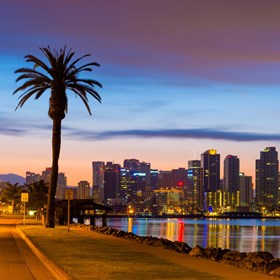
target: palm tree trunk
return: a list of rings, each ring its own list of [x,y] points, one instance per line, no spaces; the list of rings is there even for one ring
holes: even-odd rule
[[[56,191],[58,176],[58,162],[60,153],[61,141],[61,119],[53,119],[53,125],[52,146],[52,165],[51,176],[48,194],[47,211],[46,223],[46,227],[53,228],[55,227],[55,199]]]

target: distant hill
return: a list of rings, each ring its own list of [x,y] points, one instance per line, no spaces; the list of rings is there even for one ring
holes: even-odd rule
[[[0,174],[0,180],[4,182],[8,182],[12,184],[18,183],[20,185],[24,185],[26,181],[27,180],[23,177],[16,174]]]

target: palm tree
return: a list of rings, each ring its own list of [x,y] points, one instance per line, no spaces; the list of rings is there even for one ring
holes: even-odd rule
[[[11,201],[13,211],[13,213],[15,209],[14,209],[16,205],[20,202],[20,199],[21,193],[23,190],[22,186],[21,185],[20,187],[18,183],[12,184],[8,182],[5,183],[5,187],[3,190],[1,194],[1,200],[4,201],[8,202]]]
[[[101,97],[95,90],[95,86],[102,87],[98,81],[90,79],[83,79],[78,76],[83,72],[92,71],[93,66],[100,66],[95,62],[88,63],[81,66],[77,65],[82,59],[89,56],[89,53],[74,60],[73,58],[75,54],[71,49],[67,50],[66,46],[61,50],[52,49],[48,46],[47,48],[40,48],[46,60],[46,63],[33,55],[25,55],[25,61],[33,63],[33,68],[20,68],[14,72],[21,75],[16,80],[16,82],[24,80],[24,83],[14,91],[14,94],[20,91],[24,91],[19,97],[20,100],[16,109],[23,106],[28,99],[32,96],[36,99],[40,98],[45,91],[50,90],[49,109],[48,114],[51,119],[53,124],[52,137],[52,166],[51,177],[48,194],[46,227],[55,227],[55,197],[58,174],[58,165],[61,143],[61,123],[64,118],[68,108],[68,100],[67,96],[68,92],[72,92],[81,99],[89,114],[91,115],[91,112],[88,101],[88,94],[101,103]],[[35,70],[39,67],[41,71]]]

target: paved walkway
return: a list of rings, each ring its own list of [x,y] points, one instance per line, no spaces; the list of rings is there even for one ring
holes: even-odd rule
[[[20,237],[16,228],[17,222],[21,221],[19,217],[0,217],[0,280],[5,279],[14,280],[48,280],[59,279],[52,274],[46,267],[37,257],[27,245],[24,240]]]
[[[186,271],[192,270],[198,272],[207,273],[210,279],[239,280],[247,280],[252,279],[257,280],[274,279],[272,277],[227,265],[189,256],[171,251],[145,245],[135,242],[80,229],[71,228],[71,234],[61,242],[61,234],[58,234],[56,242],[49,243],[47,248],[42,247],[42,249],[53,250],[60,256],[65,256],[56,260],[60,266],[65,268],[69,275],[78,275],[75,279],[104,279],[108,280],[117,279],[135,279],[126,274],[135,268],[138,275],[140,276],[136,279],[154,279],[145,273],[151,273],[151,269],[147,266],[147,262],[153,265],[162,263],[168,267]],[[62,279],[57,276],[53,276],[50,272],[35,255],[17,233],[16,224],[18,220],[5,218],[0,216],[0,280],[5,279],[28,280],[32,279],[45,280]],[[37,228],[36,233],[37,237],[45,237],[44,233],[45,228]],[[190,277],[186,274],[178,278],[174,277],[171,279],[205,279],[203,278]],[[86,250],[78,250],[76,245],[82,243],[86,245]],[[82,278],[82,269],[89,268],[86,272],[86,277]],[[83,264],[82,266],[72,265],[76,263],[75,258]],[[56,229],[56,235],[58,230],[66,232],[66,228],[62,227]],[[67,262],[68,257],[71,258],[71,263]],[[149,269],[145,270],[145,265]]]

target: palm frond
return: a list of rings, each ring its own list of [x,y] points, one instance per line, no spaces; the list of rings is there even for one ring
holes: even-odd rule
[[[95,80],[89,79],[77,79],[77,82],[80,83],[84,83],[94,87],[95,86],[97,86],[101,88],[103,87],[102,84]]]
[[[32,92],[32,95],[36,93],[42,91],[40,90],[44,89],[44,91],[48,89],[48,87],[46,86],[40,85],[36,85],[38,86],[34,86],[29,88],[22,93],[18,98],[19,99],[20,99],[26,95]],[[36,97],[35,99],[37,99]]]
[[[81,92],[75,89],[73,89],[73,93],[74,91],[76,95],[81,99],[85,106],[89,114],[92,115],[90,107],[88,103],[88,101],[87,97],[82,94],[81,93]]]
[[[55,56],[56,55],[52,53],[50,49],[50,47],[46,47],[48,48],[40,48],[40,49],[44,54],[49,62],[51,67],[50,70],[50,75],[54,78],[56,74],[57,66],[57,60]]]
[[[65,70],[69,69],[68,68],[67,66],[69,62],[70,62],[72,58],[75,54],[75,53],[70,50],[72,49],[70,49],[67,54],[65,58],[64,65]]]
[[[77,90],[74,92],[79,92],[79,96],[82,95],[87,101],[87,95],[86,97],[87,92],[89,94],[99,102],[101,103],[101,98],[99,94],[91,87],[79,84],[77,84],[67,87],[72,89],[70,90]]]
[[[88,71],[84,69],[90,69],[91,72],[92,70],[92,68],[88,68],[88,66],[93,66],[100,67],[100,64],[99,64],[95,62],[91,62],[93,63],[89,63],[79,67],[79,68],[76,69],[77,72],[86,71]]]
[[[16,79],[16,83],[17,82],[23,79],[32,79],[34,80],[47,81],[45,82],[49,81],[50,83],[50,81],[49,77],[46,76],[42,74],[38,73],[39,74],[35,73],[26,73],[21,75]]]
[[[31,96],[35,96],[35,99],[40,98],[45,91],[49,89],[51,92],[51,96],[56,93],[60,103],[62,100],[65,106],[64,110],[67,112],[68,108],[68,102],[66,93],[70,92],[74,93],[77,97],[81,98],[88,112],[91,113],[88,101],[88,95],[94,97],[97,101],[101,102],[101,97],[94,89],[95,86],[102,88],[102,84],[95,80],[91,79],[77,78],[83,72],[91,72],[94,66],[100,67],[99,63],[93,62],[78,66],[76,65],[83,59],[91,55],[90,54],[86,54],[74,60],[75,52],[65,46],[58,50],[52,49],[48,46],[46,47],[39,48],[46,58],[45,62],[33,55],[26,55],[25,58],[26,62],[35,64],[33,68],[21,68],[16,70],[15,73],[19,75],[15,82],[24,81],[23,84],[16,89],[13,94],[23,91],[23,93],[18,97],[19,101],[17,108],[22,107]]]
[[[36,79],[37,80],[31,79],[28,80],[14,91],[13,94],[17,93],[18,91],[22,91],[27,89],[28,88],[32,88],[36,86],[43,86],[43,85],[49,88],[50,88],[50,86],[48,82],[46,82]]]
[[[80,57],[71,63],[68,67],[68,69],[72,69],[79,61],[86,57],[90,56],[90,54],[85,54],[87,55],[84,55]]]
[[[38,91],[36,90],[37,91],[33,90],[31,91],[28,92],[30,93],[25,93],[21,99],[20,100],[15,110],[16,110],[20,107],[22,107],[27,100],[35,93]]]
[[[34,63],[34,69],[37,69],[35,68],[40,67],[49,73],[50,73],[50,69],[43,61],[36,57],[32,55],[27,55],[25,56],[26,62],[30,62]]]

